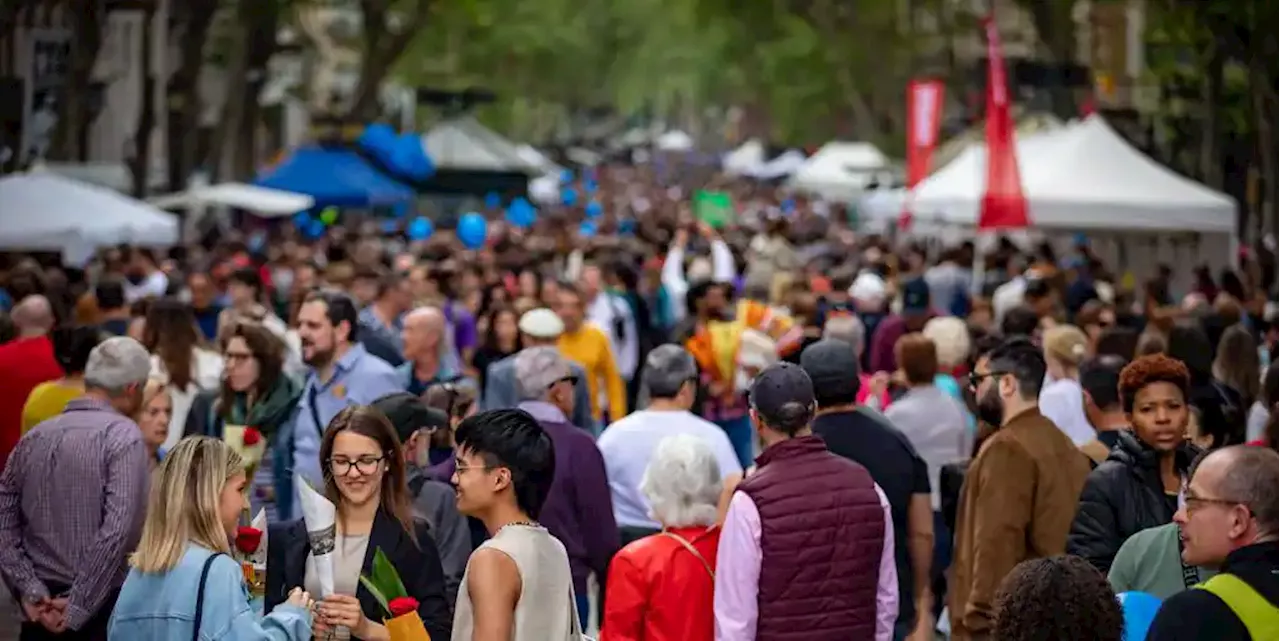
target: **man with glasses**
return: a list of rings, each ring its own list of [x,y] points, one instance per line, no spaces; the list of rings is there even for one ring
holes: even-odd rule
[[[432,434],[449,428],[449,418],[441,411],[427,406],[419,397],[404,391],[384,396],[374,401],[371,406],[385,414],[397,432],[406,462],[406,479],[415,513],[427,521],[438,549],[445,578],[446,596],[449,603],[454,603],[468,558],[472,551],[471,538],[467,523],[457,509],[454,487],[449,484],[429,477],[423,472],[429,463],[428,452]]]
[[[554,536],[564,544],[569,558],[580,617],[585,628],[588,610],[587,577],[594,572],[599,583],[603,586],[608,563],[620,545],[603,457],[591,436],[568,422],[567,413],[574,405],[574,387],[577,381],[567,359],[554,347],[536,347],[523,350],[515,358],[515,371],[522,399],[517,408],[533,416],[551,438],[557,463],[554,478],[540,520]]]
[[[1183,561],[1190,565],[1207,565],[1219,568],[1219,574],[1193,588],[1176,594],[1165,602],[1148,631],[1148,641],[1256,641],[1280,638],[1280,613],[1277,609],[1278,573],[1278,512],[1280,508],[1280,465],[1274,450],[1247,446],[1232,446],[1210,452],[1191,469],[1191,476],[1174,519],[1182,527]]]
[[[993,621],[996,588],[1013,567],[1026,560],[1064,554],[1068,532],[1089,470],[1087,460],[1065,434],[1039,412],[1038,399],[1047,368],[1041,350],[1025,338],[1011,338],[979,359],[970,378],[980,420],[995,428],[968,468],[958,510],[949,604],[953,640],[988,639]]]

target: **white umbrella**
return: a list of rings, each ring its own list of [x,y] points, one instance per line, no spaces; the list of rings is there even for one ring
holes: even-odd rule
[[[95,249],[126,242],[146,246],[174,245],[179,241],[179,225],[176,217],[153,206],[110,190],[48,173],[37,172],[0,177],[0,249],[61,251],[66,262],[77,265],[90,257]]]
[[[314,207],[315,199],[309,195],[240,183],[225,183],[211,186],[194,188],[181,192],[147,199],[150,204],[163,208],[190,208],[205,205],[226,206],[247,210],[261,217],[278,217],[287,216]]]

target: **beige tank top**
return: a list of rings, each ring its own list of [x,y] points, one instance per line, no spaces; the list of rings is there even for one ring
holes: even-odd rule
[[[493,548],[509,556],[516,564],[522,583],[520,597],[515,610],[515,620],[510,641],[577,641],[582,638],[578,623],[572,579],[565,547],[545,529],[539,526],[511,524],[500,529],[497,535],[482,544],[480,548]],[[471,641],[473,634],[473,611],[467,583],[470,568],[469,563],[458,592],[451,638],[457,641]]]

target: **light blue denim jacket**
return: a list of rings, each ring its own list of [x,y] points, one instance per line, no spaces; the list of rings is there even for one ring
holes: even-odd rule
[[[195,544],[189,544],[182,558],[174,569],[162,574],[147,574],[131,568],[109,621],[108,641],[186,641],[192,638],[198,588],[203,565],[212,552]],[[283,603],[263,618],[251,609],[247,591],[239,563],[225,555],[213,561],[206,582],[200,641],[308,641],[311,637],[311,616],[305,609]]]

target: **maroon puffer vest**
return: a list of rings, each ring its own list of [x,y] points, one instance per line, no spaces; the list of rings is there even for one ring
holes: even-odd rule
[[[796,437],[769,447],[757,460],[758,469],[737,487],[750,497],[760,513],[762,561],[759,583],[757,639],[761,641],[836,641],[875,639],[877,586],[885,531],[884,512],[870,474],[861,465],[830,453],[819,436]]]

